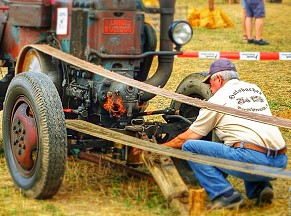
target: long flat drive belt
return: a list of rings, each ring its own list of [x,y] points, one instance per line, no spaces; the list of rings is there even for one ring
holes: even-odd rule
[[[85,121],[77,120],[66,120],[67,127],[71,129],[97,137],[111,141],[116,142],[156,153],[205,164],[212,165],[223,168],[235,170],[249,173],[277,178],[277,177],[291,179],[291,171],[283,169],[269,167],[233,161],[202,155],[195,154],[154,144],[148,141],[138,139],[118,132],[89,123]],[[41,44],[35,44],[23,48],[23,50],[28,50],[29,48],[33,48],[47,54],[73,65],[101,76],[123,83],[154,94],[163,96],[186,104],[219,112],[247,119],[268,124],[287,128],[291,128],[291,120],[277,117],[251,113],[252,112],[243,111],[210,103],[209,102],[179,94],[141,82],[134,80],[110,71],[98,66],[75,57],[50,46]]]
[[[67,128],[74,130],[93,136],[103,139],[138,148],[155,153],[191,161],[228,169],[244,172],[251,174],[261,175],[276,178],[281,177],[279,178],[291,179],[291,171],[289,171],[284,169],[246,163],[235,161],[196,154],[187,151],[183,151],[164,146],[134,137],[106,128],[97,125],[81,120],[66,120],[66,124]]]
[[[291,120],[273,116],[269,116],[240,110],[215,104],[195,98],[193,98],[180,94],[169,91],[165,89],[160,88],[135,80],[110,71],[105,69],[100,66],[90,63],[68,54],[50,46],[41,44],[36,44],[34,45],[30,45],[23,49],[27,49],[30,47],[38,50],[42,52],[60,59],[68,63],[91,72],[110,79],[135,87],[144,91],[169,98],[179,102],[202,108],[243,118],[276,126],[279,126],[291,129]]]

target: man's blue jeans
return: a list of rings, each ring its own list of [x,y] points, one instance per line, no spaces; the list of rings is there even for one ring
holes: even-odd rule
[[[247,197],[250,199],[257,197],[264,186],[269,184],[269,181],[274,180],[273,178],[262,176],[250,174],[232,170],[225,169],[194,162],[188,161],[189,164],[195,174],[201,185],[206,191],[208,193],[210,200],[214,199],[218,196],[232,188],[231,184],[229,182],[226,178],[226,174],[231,174],[229,175],[235,176],[244,180],[246,193]],[[286,166],[288,159],[286,155],[268,156],[266,154],[258,152],[253,150],[242,148],[235,148],[219,143],[209,141],[201,140],[188,140],[182,145],[182,150],[204,155],[244,162],[262,165],[282,168]]]

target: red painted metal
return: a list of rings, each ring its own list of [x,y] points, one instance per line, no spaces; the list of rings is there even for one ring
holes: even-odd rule
[[[98,14],[98,18],[93,24],[89,26],[88,37],[88,41],[89,47],[92,47],[96,50],[103,50],[103,52],[109,55],[112,54],[118,55],[125,54],[135,54],[133,55],[141,54],[141,41],[140,37],[136,37],[136,35],[141,35],[141,28],[142,22],[139,18],[143,12],[139,11],[123,11],[123,18],[118,18],[114,12],[110,11],[99,11]],[[112,37],[112,34],[115,34],[115,37]]]
[[[33,114],[30,107],[19,98],[18,103],[22,103],[15,111],[12,122],[13,132],[11,136],[11,141],[13,139],[12,150],[22,172],[22,174],[28,176],[33,170],[35,165],[35,161],[37,157],[38,143],[38,136],[35,119],[33,118]]]
[[[73,111],[73,109],[64,109],[62,110],[66,113],[72,113]]]
[[[0,10],[4,11],[5,10],[9,10],[9,6],[0,6]]]
[[[106,34],[133,34],[134,32],[134,23],[133,19],[114,19],[110,19],[104,18],[103,21],[103,33]]]

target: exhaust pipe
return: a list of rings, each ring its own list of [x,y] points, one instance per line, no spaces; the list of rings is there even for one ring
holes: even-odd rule
[[[168,36],[168,28],[173,21],[174,19],[175,6],[176,0],[159,0],[160,8],[160,26],[164,26],[160,28],[160,50],[163,51],[173,51],[173,44],[169,37]],[[159,57],[158,55],[158,66],[157,70],[152,77],[151,77],[144,82],[146,83],[161,88],[165,86],[171,75],[173,68],[174,56],[164,56],[160,55]],[[155,94],[147,93],[149,92],[144,92],[144,93],[141,97],[141,101],[144,102],[149,100],[156,96]]]

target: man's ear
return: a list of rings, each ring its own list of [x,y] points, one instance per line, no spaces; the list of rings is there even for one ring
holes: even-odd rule
[[[217,78],[219,81],[219,82],[221,85],[222,87],[224,85],[226,81],[221,77],[223,76],[218,75]]]
[[[219,75],[218,74],[217,79],[218,79],[220,83],[224,81],[222,77]]]

